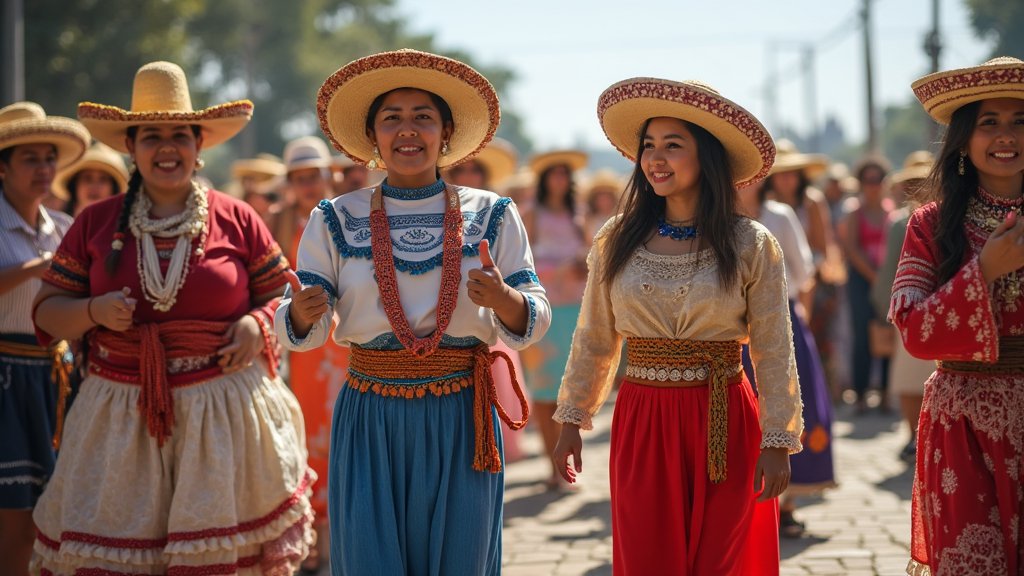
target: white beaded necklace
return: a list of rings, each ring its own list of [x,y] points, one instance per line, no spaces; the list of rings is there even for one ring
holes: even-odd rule
[[[153,203],[143,187],[133,205],[129,221],[130,229],[136,239],[138,272],[142,283],[144,296],[157,311],[168,312],[175,303],[177,294],[187,278],[189,270],[191,243],[197,237],[202,237],[195,251],[196,256],[202,256],[207,231],[208,207],[207,189],[194,182],[184,212],[165,218],[153,219],[148,216]],[[178,237],[172,253],[166,275],[161,274],[159,258],[153,237],[164,238]]]

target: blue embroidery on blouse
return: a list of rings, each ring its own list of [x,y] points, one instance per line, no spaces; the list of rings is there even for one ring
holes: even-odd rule
[[[340,256],[344,258],[353,258],[372,259],[372,246],[352,246],[346,241],[339,217],[332,203],[323,199],[318,205],[323,214],[334,244]],[[439,252],[426,260],[418,261],[407,260],[394,256],[394,263],[396,270],[413,275],[424,274],[440,266],[443,260],[443,253]],[[486,228],[481,239],[488,239],[492,249],[507,208],[512,201],[508,198],[500,198],[492,205]],[[429,219],[434,219],[438,223],[430,227],[441,230],[444,216],[440,214],[388,216],[392,229],[411,228],[414,221],[416,226],[424,226]],[[353,216],[342,206],[346,219],[345,229],[354,232],[365,228],[368,234],[369,218],[359,218]],[[479,256],[479,242],[463,244],[463,257]],[[468,219],[474,223],[482,223],[484,212],[476,213],[467,211],[462,214],[464,222]],[[401,250],[414,253],[429,251],[428,248],[405,247],[400,245]],[[443,241],[439,238],[435,242],[435,247]]]
[[[382,193],[386,197],[401,200],[418,200],[427,198],[439,194],[445,190],[445,183],[440,179],[429,185],[417,188],[404,188],[391,186],[385,179],[381,186]]]
[[[357,346],[361,348],[379,350],[398,350],[404,348],[393,332],[388,332],[382,334],[367,342]],[[473,336],[456,337],[446,334],[442,335],[441,346],[447,348],[472,348],[482,343],[482,341]]]
[[[389,227],[393,230],[408,230],[397,239],[391,238],[394,245],[399,251],[416,254],[439,250],[443,242],[442,232],[443,228],[443,214],[432,213],[389,216]],[[360,243],[370,241],[370,217],[358,217],[351,214],[343,205],[341,211],[344,218],[344,229],[353,236],[355,242]],[[485,211],[478,212],[463,211],[464,236],[472,237],[481,233],[481,228],[487,215]],[[467,221],[469,226],[465,228]]]
[[[311,336],[318,326],[315,324],[311,327],[305,338],[299,338],[295,335],[290,318],[290,314],[285,314],[285,324],[288,338],[293,345],[301,345]]]
[[[529,293],[521,292],[526,299],[529,312],[528,324],[526,334],[521,336],[508,329],[492,309],[492,316],[507,340],[520,345],[524,345],[528,344],[532,337],[534,330],[537,316],[536,303],[534,297]]]
[[[332,308],[337,297],[337,292],[335,288],[329,281],[318,274],[303,270],[295,272],[303,286],[321,286],[329,296],[329,304]]]
[[[522,269],[504,278],[504,282],[511,287],[515,288],[521,285],[531,283],[540,285],[540,282],[538,276],[532,269]]]

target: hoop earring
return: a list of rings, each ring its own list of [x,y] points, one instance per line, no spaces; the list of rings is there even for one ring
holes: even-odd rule
[[[375,145],[373,149],[373,155],[369,162],[365,165],[371,170],[377,170],[383,162],[379,154],[379,148]]]

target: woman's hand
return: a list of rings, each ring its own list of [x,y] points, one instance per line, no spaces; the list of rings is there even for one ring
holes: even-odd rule
[[[220,357],[218,363],[225,374],[230,374],[248,366],[262,351],[265,343],[258,320],[247,314],[230,326],[225,333],[225,338],[230,342],[216,352]]]
[[[119,291],[112,291],[102,295],[91,298],[87,304],[89,317],[99,325],[114,331],[121,332],[130,328],[133,322],[133,314],[137,303],[136,299],[130,297],[131,290],[128,286]]]
[[[763,501],[778,497],[788,487],[791,475],[788,448],[763,448],[756,464],[753,487],[756,492],[764,488],[757,500]]]
[[[303,288],[293,293],[288,312],[292,330],[297,338],[305,338],[311,329],[330,308],[328,295],[322,286],[316,285]]]
[[[489,308],[498,308],[507,304],[511,297],[509,293],[513,289],[505,284],[501,272],[495,264],[489,251],[489,244],[488,240],[482,240],[479,247],[481,264],[481,268],[469,270],[469,279],[467,283],[467,289],[470,299],[479,306]]]
[[[992,283],[997,279],[1024,266],[1024,218],[1018,215],[1016,211],[1011,211],[1003,222],[998,225],[987,240],[978,257],[982,275],[987,283]]]
[[[562,425],[560,435],[552,457],[554,462],[554,468],[568,483],[573,484],[576,480],[576,475],[582,472],[582,460],[581,456],[582,446],[582,441],[578,425],[567,423]],[[572,456],[572,465],[569,464],[569,456]]]

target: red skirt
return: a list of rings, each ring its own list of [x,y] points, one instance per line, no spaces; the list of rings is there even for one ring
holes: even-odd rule
[[[726,481],[712,485],[707,472],[708,405],[710,390],[708,386],[671,388],[651,387],[623,380],[616,402],[611,435],[610,478],[613,540],[613,568],[615,576],[675,575],[679,576],[779,574],[778,508],[776,499],[757,504],[753,481],[754,471],[760,452],[761,434],[756,400],[745,376],[742,381],[728,386],[728,440]]]

